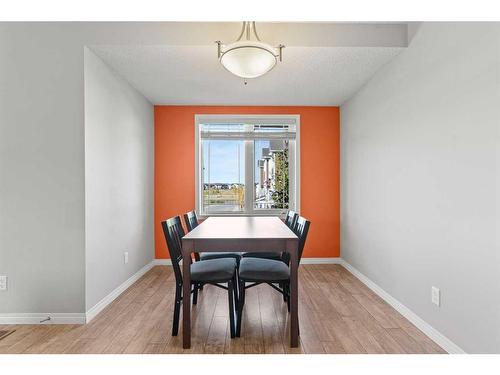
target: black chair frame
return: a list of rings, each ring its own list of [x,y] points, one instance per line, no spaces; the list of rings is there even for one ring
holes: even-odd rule
[[[241,324],[245,299],[245,290],[261,284],[266,284],[270,286],[275,290],[283,295],[283,299],[287,304],[288,311],[290,311],[290,279],[272,280],[243,280],[238,276],[239,301],[237,317],[236,336],[240,338],[241,328]],[[298,259],[299,265],[301,259],[310,225],[311,222],[302,217],[298,217],[295,223],[293,230],[299,238],[298,247]],[[247,281],[251,284],[246,285]]]
[[[179,263],[182,259],[182,238],[185,234],[181,222],[180,217],[177,216],[162,222],[162,226],[171,258],[173,268],[176,282],[175,299],[172,332],[172,336],[177,336],[178,332],[181,303],[183,299],[182,291],[183,287],[182,271]],[[239,298],[237,288],[237,271],[231,280],[216,280],[200,282],[192,281],[193,289],[190,291],[193,296],[193,305],[197,305],[198,293],[204,284],[210,284],[228,291],[229,308],[230,322],[231,338],[235,337],[236,330],[235,323],[235,317],[239,303]],[[227,282],[228,286],[220,285]]]
[[[288,210],[288,211],[285,218],[285,223],[289,228],[293,230],[295,226],[299,216],[297,213],[291,210]]]
[[[184,219],[188,232],[190,232],[199,225],[198,220],[196,214],[197,213],[193,210],[184,214]],[[196,252],[194,253],[195,261],[200,261],[200,257],[199,253]]]

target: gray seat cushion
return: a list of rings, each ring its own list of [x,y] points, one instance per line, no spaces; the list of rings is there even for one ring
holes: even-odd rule
[[[201,253],[200,254],[200,260],[208,260],[226,258],[234,258],[238,263],[241,257],[241,253],[237,252],[203,252]]]
[[[290,275],[289,269],[287,265],[281,261],[266,259],[249,257],[245,257],[240,261],[239,272],[239,276],[241,280],[248,281],[275,281],[288,280]]]
[[[277,252],[248,252],[243,254],[243,257],[247,257],[260,258],[276,260],[281,260],[281,253]]]
[[[227,281],[233,278],[235,274],[236,266],[236,260],[232,258],[223,258],[219,259],[207,260],[196,262],[191,265],[191,281],[212,282],[220,282]]]

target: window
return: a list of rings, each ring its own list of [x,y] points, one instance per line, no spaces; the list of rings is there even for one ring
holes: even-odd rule
[[[196,209],[202,215],[264,215],[285,213],[289,208],[298,211],[298,167],[299,116],[243,116],[221,115],[201,115],[196,117]]]
[[[222,212],[243,212],[245,199],[245,146],[244,141],[238,140],[217,140],[207,139],[202,141],[203,156],[202,157],[203,162],[202,167],[203,172],[202,185],[202,203],[203,211],[207,214]]]

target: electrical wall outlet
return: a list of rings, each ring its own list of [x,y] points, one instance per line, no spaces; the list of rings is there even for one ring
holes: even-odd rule
[[[7,289],[7,276],[0,276],[0,291],[6,291]]]
[[[128,252],[124,252],[124,263],[127,264],[129,259],[129,254]]]
[[[435,305],[440,306],[440,289],[439,289],[436,287],[432,286],[431,291],[431,300]]]

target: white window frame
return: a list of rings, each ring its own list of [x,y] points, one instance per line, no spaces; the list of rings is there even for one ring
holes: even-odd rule
[[[195,208],[198,215],[203,218],[210,216],[284,216],[288,209],[274,209],[270,210],[262,209],[254,209],[254,197],[255,193],[254,184],[255,179],[254,176],[255,171],[254,162],[254,150],[253,141],[245,141],[245,211],[241,212],[213,213],[207,214],[203,212],[202,202],[201,175],[202,158],[200,137],[201,125],[212,122],[217,123],[225,122],[230,123],[240,123],[250,119],[273,119],[294,120],[296,127],[296,134],[294,142],[290,142],[290,155],[294,155],[289,161],[289,184],[290,192],[289,209],[294,211],[300,214],[300,115],[216,115],[196,114],[194,123],[195,147]],[[249,169],[252,173],[246,173]],[[247,193],[251,190],[251,194]]]

